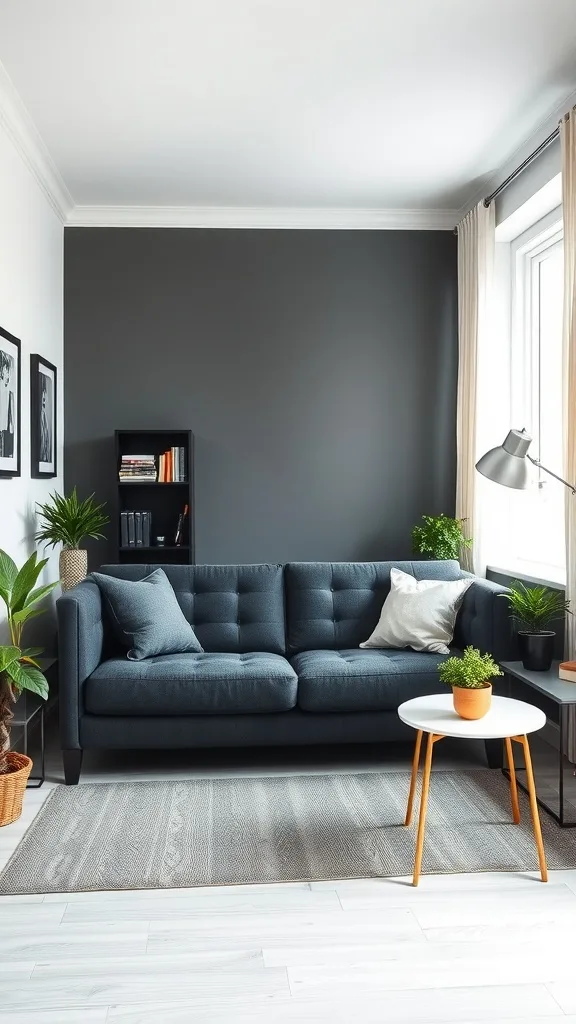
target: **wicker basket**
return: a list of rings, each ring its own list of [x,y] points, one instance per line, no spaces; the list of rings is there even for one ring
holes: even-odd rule
[[[71,589],[86,578],[88,565],[87,560],[87,551],[83,549],[64,548],[60,554],[59,564],[60,580],[63,592]]]
[[[22,754],[9,751],[6,755],[6,761],[12,770],[8,774],[0,773],[0,826],[10,824],[19,818],[22,812],[22,802],[27,782],[32,766],[32,759]]]

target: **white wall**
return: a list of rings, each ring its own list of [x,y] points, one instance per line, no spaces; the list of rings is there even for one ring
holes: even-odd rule
[[[46,500],[53,489],[62,490],[63,446],[63,225],[30,169],[0,122],[0,326],[21,340],[21,477],[0,478],[0,545],[21,565],[34,548],[35,502]],[[58,367],[58,413],[57,478],[32,481],[30,473],[30,353],[39,353]],[[30,624],[30,634],[45,637],[50,628],[50,616]],[[45,582],[58,578],[57,557],[53,555],[44,573]],[[0,610],[0,643],[5,635],[5,617],[2,606]]]

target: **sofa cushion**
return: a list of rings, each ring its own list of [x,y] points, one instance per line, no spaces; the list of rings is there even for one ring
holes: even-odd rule
[[[338,651],[324,650],[302,652],[292,658],[291,662],[298,675],[298,704],[301,709],[310,712],[351,712],[396,710],[401,703],[411,698],[446,691],[438,677],[438,666],[447,659],[445,655],[401,650],[369,650],[346,649]]]
[[[127,656],[129,660],[140,660],[157,655],[194,652],[199,653],[202,649],[190,624],[184,616],[168,578],[162,569],[158,569],[140,581],[122,580],[109,575],[95,572],[90,576],[96,582],[103,594],[112,619],[117,637],[124,646],[128,647]]]
[[[409,647],[416,651],[449,654],[449,645],[453,640],[456,618],[466,592],[472,584],[472,578],[454,581],[418,580],[394,567],[390,571],[391,589],[383,605],[379,621],[370,637],[360,644],[361,648],[401,649]]]
[[[84,689],[85,710],[89,713],[103,715],[121,715],[234,714],[287,711],[296,706],[297,678],[294,670],[284,658],[277,655],[260,653],[230,654],[201,653],[181,655],[164,655],[137,662],[130,662],[123,658],[112,658],[102,663],[86,681]]]
[[[278,654],[285,654],[285,616],[282,566],[269,564],[241,565],[165,565],[161,566],[171,583],[182,611],[193,629],[204,651],[211,652],[244,653],[254,651]],[[158,567],[157,565],[140,564],[136,565],[103,565],[100,572],[122,579],[141,580]]]
[[[382,607],[390,589],[390,571],[394,566],[420,580],[430,579],[452,581],[466,577],[456,560],[348,563],[289,563],[285,568],[288,625],[287,646],[289,654],[307,650],[340,650],[357,647],[372,633],[379,619]],[[199,638],[205,647],[202,636],[198,633]]]

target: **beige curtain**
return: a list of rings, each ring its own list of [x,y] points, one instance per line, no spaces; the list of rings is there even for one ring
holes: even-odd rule
[[[481,202],[458,224],[458,336],[459,354],[457,408],[457,451],[456,516],[467,520],[466,529],[474,538],[474,547],[463,556],[464,567],[483,574],[485,567],[482,563],[479,520],[476,514],[476,477],[475,464],[480,454],[478,450],[478,412],[479,358],[490,322],[490,303],[494,258],[495,218],[494,203],[487,208]]]
[[[564,362],[564,431],[565,477],[571,482],[576,481],[576,121],[575,110],[572,110],[560,124],[562,159],[563,226],[564,238],[564,296],[563,319]],[[576,658],[576,496],[566,489],[566,596],[570,602],[573,614],[566,617],[566,635],[565,654],[568,659]],[[571,761],[576,763],[576,716],[571,708],[568,720],[568,736],[561,738]]]
[[[564,404],[565,444],[565,477],[571,482],[576,481],[576,115],[573,109],[560,124],[562,155],[563,222],[564,232],[564,302],[563,325],[565,370],[564,375],[565,389]],[[567,489],[566,494],[566,545],[567,597],[570,601],[572,609],[576,613],[576,497]],[[567,615],[566,638],[566,655],[570,658],[576,657],[576,615]]]

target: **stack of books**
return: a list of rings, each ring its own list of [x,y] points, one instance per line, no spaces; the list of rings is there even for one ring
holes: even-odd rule
[[[186,478],[185,457],[185,448],[176,446],[163,453],[159,456],[158,477],[158,481],[166,483],[181,482],[185,482]]]
[[[576,661],[567,661],[565,662],[561,662],[559,668],[559,678],[562,680],[568,681],[576,683]]]
[[[153,455],[122,455],[119,473],[119,480],[122,482],[155,482],[157,479],[157,475],[155,459]]]
[[[151,541],[151,511],[125,511],[120,513],[120,525],[121,547],[125,548],[134,547],[150,547]]]

